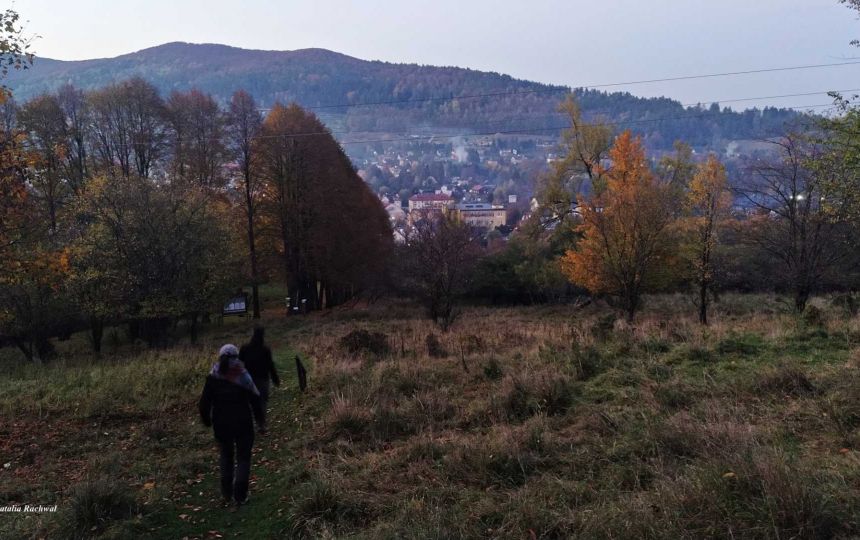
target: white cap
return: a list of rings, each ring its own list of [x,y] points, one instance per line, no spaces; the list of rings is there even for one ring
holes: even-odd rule
[[[225,344],[220,348],[219,353],[219,357],[227,356],[230,357],[239,357],[239,350],[235,345],[231,344]]]

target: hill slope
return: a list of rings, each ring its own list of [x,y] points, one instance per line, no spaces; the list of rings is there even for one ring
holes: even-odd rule
[[[214,44],[164,43],[163,45],[112,58],[77,61],[63,61],[39,58],[30,70],[11,74],[9,84],[20,101],[67,83],[90,89],[137,75],[151,81],[165,93],[197,87],[225,102],[238,87],[250,92],[266,107],[277,101],[293,101],[316,110],[329,124],[351,131],[413,132],[422,128],[454,128],[468,132],[488,132],[528,129],[551,135],[553,127],[564,123],[555,111],[565,88],[516,79],[502,74],[460,68],[426,66],[362,60],[323,49],[287,51],[249,50]],[[679,102],[665,98],[643,99],[624,93],[578,91],[583,106],[588,112],[604,114],[646,136],[650,147],[665,148],[681,138],[697,146],[711,146],[718,141],[766,136],[780,130],[785,122],[798,116],[794,111],[771,109],[738,113],[717,109],[684,108]],[[514,94],[479,98],[462,97],[478,94]],[[335,105],[369,103],[374,106],[340,107]],[[377,103],[406,100],[410,102],[381,105]],[[446,99],[461,96],[456,102]]]

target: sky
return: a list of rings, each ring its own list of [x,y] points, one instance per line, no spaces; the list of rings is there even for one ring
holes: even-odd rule
[[[370,60],[465,67],[508,74],[519,78],[574,87],[756,69],[860,61],[860,50],[848,43],[860,34],[857,14],[832,0],[354,0],[16,0],[12,6],[20,13],[29,33],[41,36],[32,44],[36,55],[65,60],[111,57],[168,42],[219,43],[246,48],[283,50],[319,47]],[[860,90],[860,65],[611,87],[642,96],[667,96],[689,104],[835,90]],[[798,107],[830,103],[826,94],[724,103],[735,108],[769,105]]]

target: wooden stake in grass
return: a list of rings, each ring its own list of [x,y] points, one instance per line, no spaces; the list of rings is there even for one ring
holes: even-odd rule
[[[297,372],[299,385],[300,389],[302,392],[306,391],[307,385],[307,379],[306,370],[301,361],[299,356],[296,354],[295,359]]]

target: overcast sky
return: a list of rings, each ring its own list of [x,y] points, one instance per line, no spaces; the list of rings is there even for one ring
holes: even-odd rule
[[[860,20],[835,0],[379,0],[18,0],[13,6],[27,22],[28,31],[41,36],[33,46],[38,55],[60,59],[109,57],[172,41],[221,43],[240,47],[277,50],[322,47],[364,59],[455,66],[495,71],[531,80],[577,86],[710,73],[840,62],[860,54],[848,41],[860,35]],[[628,86],[620,88],[642,96],[666,95],[687,103],[720,101],[741,98],[860,88],[860,65],[776,73]],[[766,104],[793,106],[828,103],[826,95],[731,103],[734,108]]]

